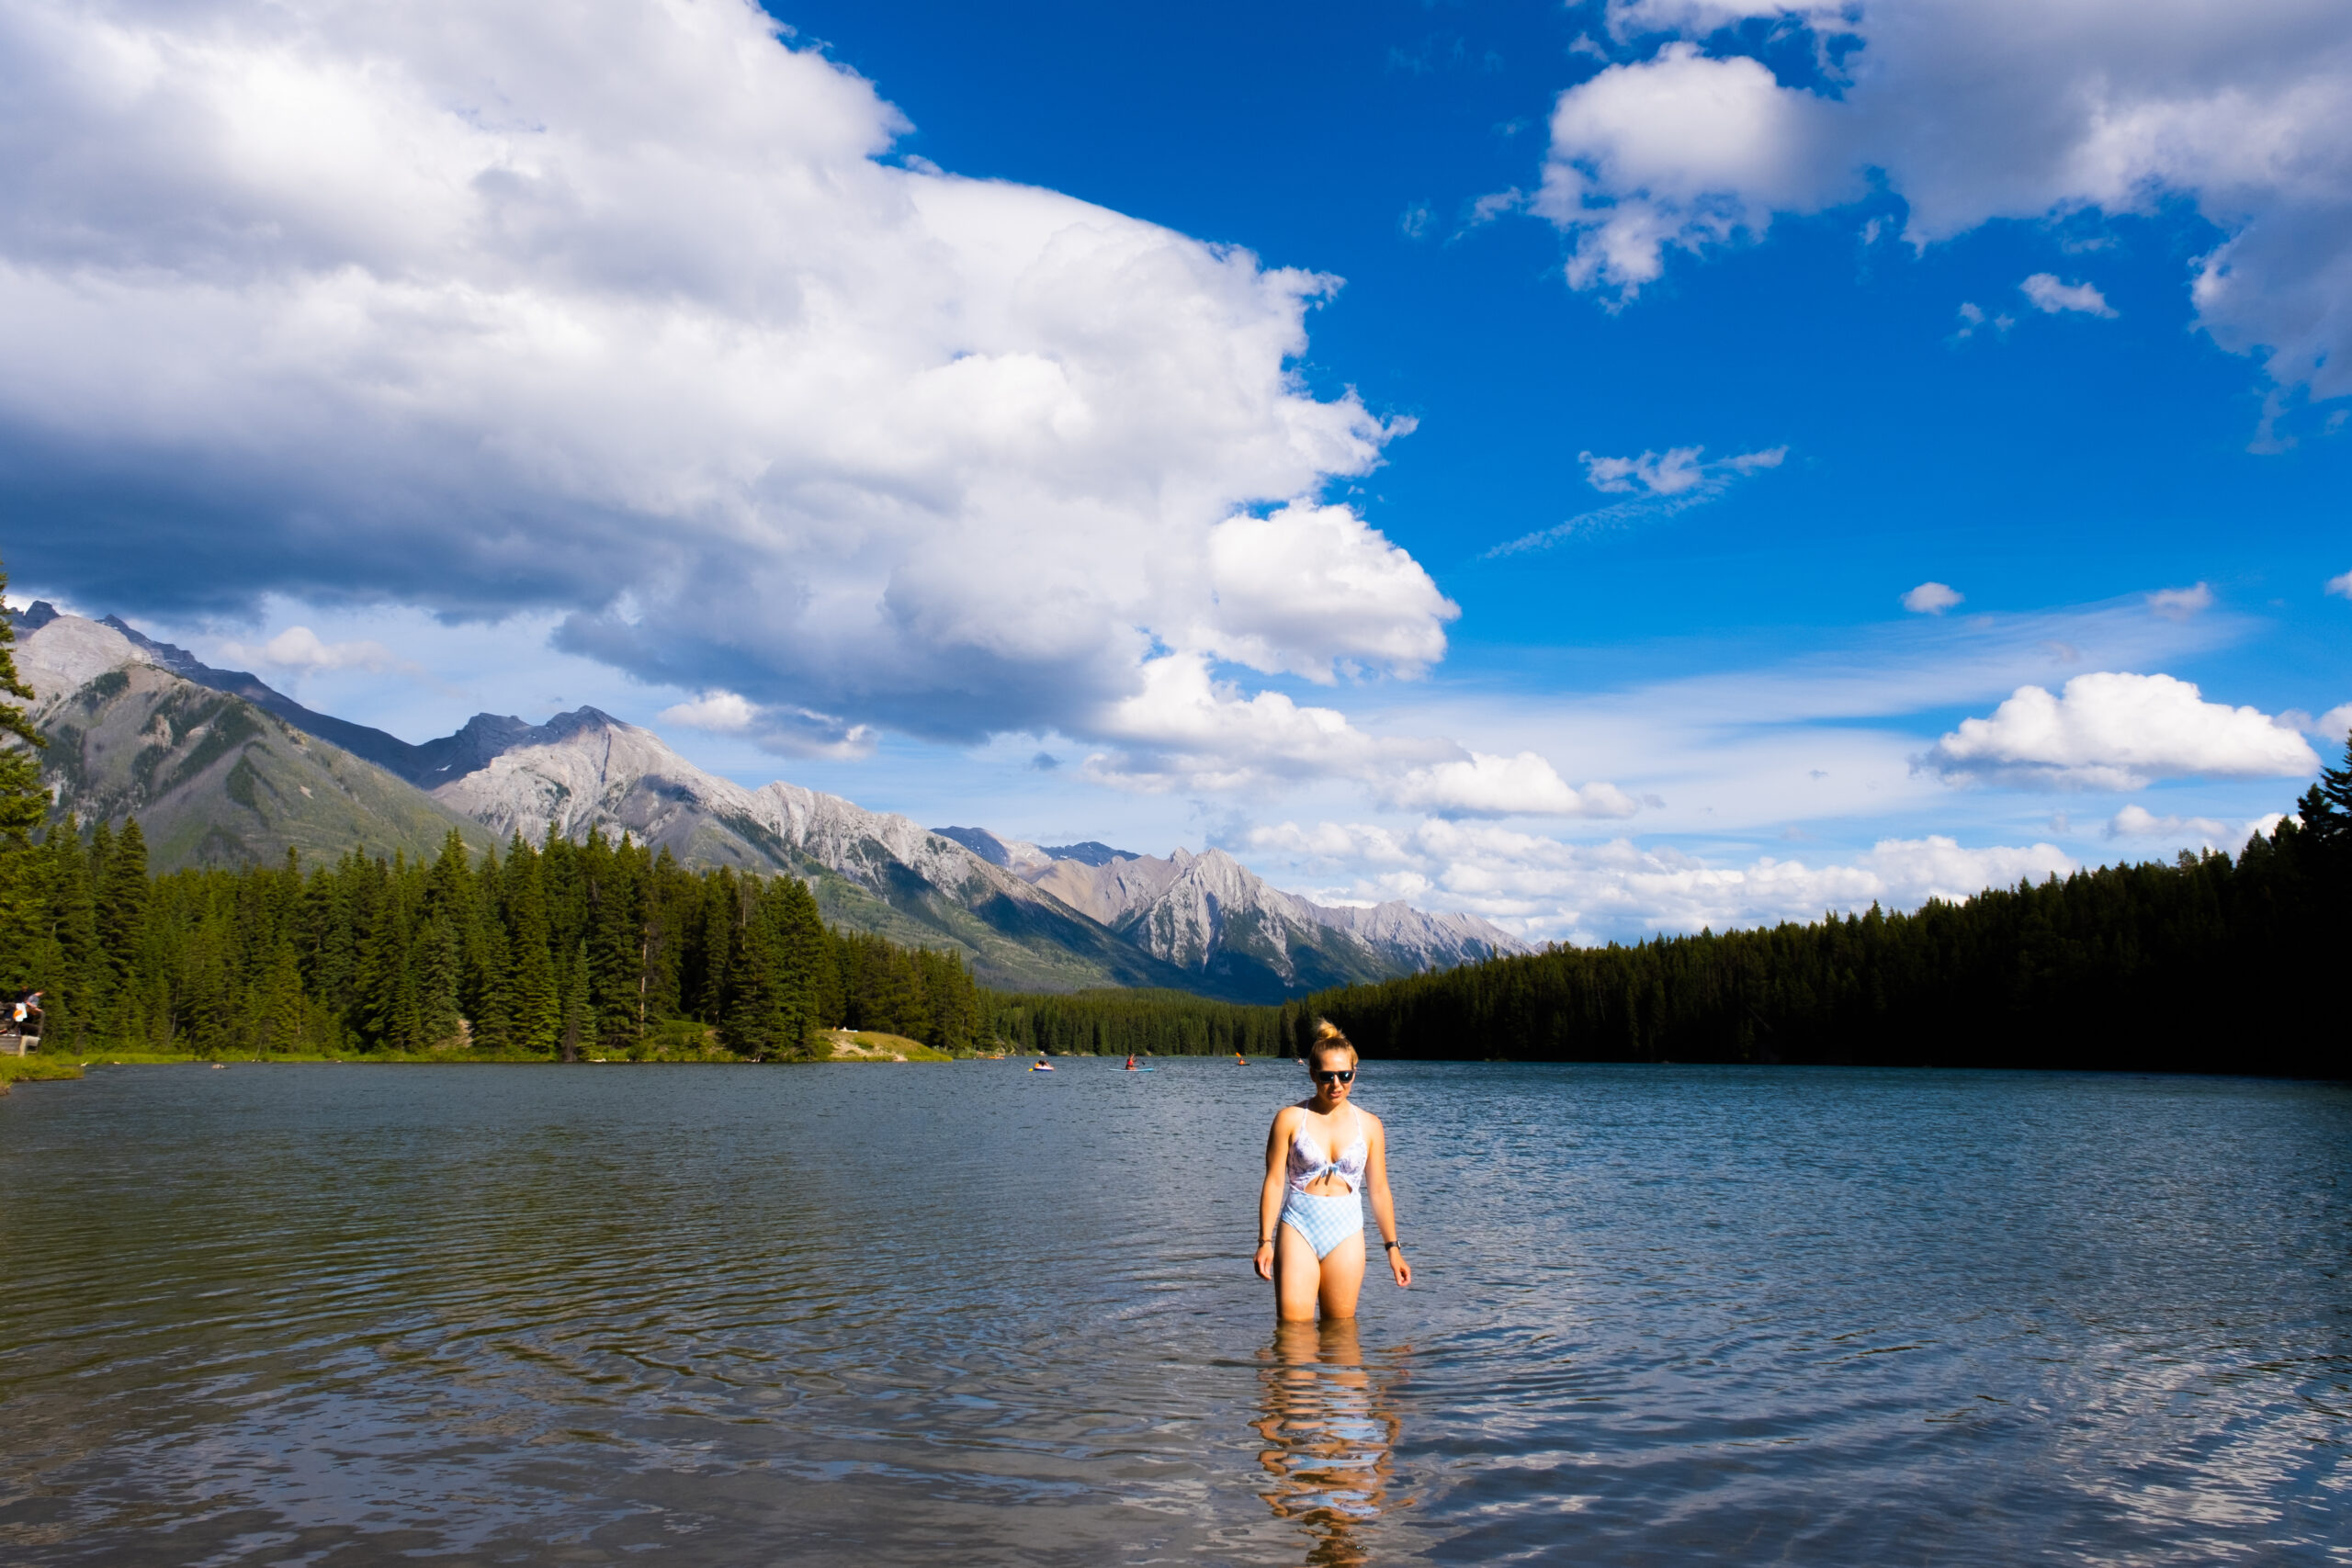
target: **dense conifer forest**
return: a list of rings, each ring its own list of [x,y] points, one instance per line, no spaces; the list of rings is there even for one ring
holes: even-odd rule
[[[1224,1002],[1177,991],[1148,989],[1098,989],[1066,995],[983,993],[986,1033],[1017,1051],[1085,1055],[1275,1055],[1294,1051],[1293,1009]]]
[[[193,870],[151,878],[137,822],[82,834],[68,817],[13,860],[15,904],[0,985],[47,987],[45,1049],[189,1051],[199,1055],[423,1051],[460,1045],[472,1053],[560,1057],[717,1046],[740,1056],[778,1058],[805,1053],[818,1030],[833,1026],[899,1033],[951,1052],[973,1047],[981,998],[960,958],[826,929],[803,882],[684,870],[668,856],[593,832],[579,844],[557,837],[475,859],[453,833],[435,861],[387,861],[354,852],[332,866]]]
[[[2342,981],[2352,963],[2352,747],[2342,767],[2329,769],[2272,834],[2252,839],[2240,855],[2183,853],[2176,863],[2107,867],[1919,909],[1600,948],[1567,948],[1317,995],[1284,1010],[1293,1038],[1316,1013],[1329,1016],[1370,1055],[1482,1059],[1879,1064],[2231,1072],[2352,1077],[2352,1025]]]

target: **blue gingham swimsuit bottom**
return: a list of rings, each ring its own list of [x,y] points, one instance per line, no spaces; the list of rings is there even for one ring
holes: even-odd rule
[[[1349,1237],[1359,1234],[1364,1229],[1362,1197],[1356,1190],[1326,1196],[1293,1190],[1288,1193],[1281,1218],[1283,1224],[1296,1228],[1321,1259]]]

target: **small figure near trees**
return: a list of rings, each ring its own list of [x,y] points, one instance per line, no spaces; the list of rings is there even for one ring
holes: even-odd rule
[[[6,1032],[14,1042],[14,1054],[21,1055],[40,1038],[41,1032],[42,1009],[40,1005],[43,993],[34,989],[15,1001]]]

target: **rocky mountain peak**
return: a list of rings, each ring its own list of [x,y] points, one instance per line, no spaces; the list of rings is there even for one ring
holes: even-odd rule
[[[15,660],[20,676],[44,703],[73,693],[109,671],[154,662],[146,652],[113,627],[78,616],[53,612],[28,634],[20,620]]]

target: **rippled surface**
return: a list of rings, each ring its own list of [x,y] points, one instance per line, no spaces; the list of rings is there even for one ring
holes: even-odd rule
[[[1387,1117],[1415,1290],[1370,1281],[1357,1327],[1280,1335],[1246,1261],[1264,1122],[1295,1089],[1294,1070],[1178,1061],[1147,1076],[1080,1061],[1047,1078],[1010,1064],[798,1068],[115,1068],[0,1100],[0,1557],[19,1563],[624,1562],[651,1550],[668,1563],[1799,1562],[1813,1564],[2352,1562],[2352,1090],[2308,1084],[1919,1072],[1367,1065],[1363,1101]]]

